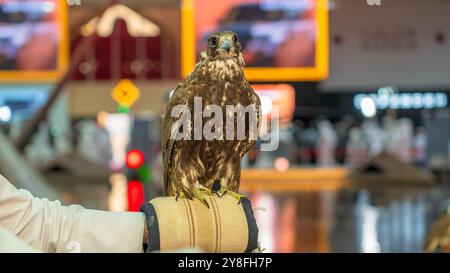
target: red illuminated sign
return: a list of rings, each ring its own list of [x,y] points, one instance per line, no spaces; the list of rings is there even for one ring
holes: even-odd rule
[[[144,200],[144,188],[142,182],[138,181],[130,181],[128,184],[128,210],[134,212],[138,212],[141,205],[143,204]]]
[[[143,165],[145,160],[144,155],[141,151],[137,150],[131,150],[127,153],[126,158],[126,165],[127,167],[132,169],[136,169]]]

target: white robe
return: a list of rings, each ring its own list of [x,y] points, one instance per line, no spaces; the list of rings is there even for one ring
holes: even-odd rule
[[[86,209],[78,205],[62,206],[59,201],[50,201],[33,197],[29,191],[17,189],[8,181],[0,175],[0,227],[3,231],[0,235],[10,239],[0,240],[0,250],[4,252],[17,252],[18,245],[8,245],[7,241],[12,242],[19,239],[34,250],[44,252],[142,252],[145,217],[141,212],[112,212]],[[15,240],[12,236],[18,236]]]

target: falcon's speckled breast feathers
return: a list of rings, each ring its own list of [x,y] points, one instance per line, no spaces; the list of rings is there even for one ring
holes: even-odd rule
[[[203,111],[207,105],[217,105],[222,109],[224,114],[223,120],[226,124],[225,114],[227,105],[254,106],[258,114],[260,110],[260,100],[246,79],[243,72],[244,60],[240,51],[241,47],[236,34],[231,31],[212,33],[208,40],[207,50],[201,53],[199,61],[196,65],[193,72],[181,83],[174,90],[166,108],[163,118],[163,137],[162,142],[164,169],[164,182],[166,195],[173,196],[184,196],[190,198],[198,197],[195,192],[198,187],[211,190],[215,181],[220,181],[222,187],[235,193],[239,190],[242,157],[256,144],[256,137],[250,137],[250,120],[247,116],[243,118],[238,115],[233,116],[235,129],[238,122],[245,123],[245,138],[240,140],[236,138],[231,140],[227,139],[200,140],[190,139],[175,140],[174,134],[178,133],[173,130],[173,125],[180,118],[172,116],[173,109],[178,105],[189,107],[190,112],[194,113],[194,98],[201,98]],[[256,122],[257,132],[259,132],[260,120],[258,115]],[[210,119],[203,117],[203,125]],[[194,114],[189,119],[193,125]],[[193,130],[192,126],[183,129]],[[227,134],[223,126],[223,135]],[[195,136],[192,131],[190,136]]]

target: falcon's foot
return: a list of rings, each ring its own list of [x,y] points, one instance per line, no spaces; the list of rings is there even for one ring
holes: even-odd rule
[[[186,197],[185,193],[181,191],[182,192],[179,192],[176,196],[176,201],[178,201],[178,199],[182,198],[186,198]]]
[[[193,194],[194,198],[199,200],[200,201],[209,208],[209,205],[206,197],[213,194],[212,193],[211,190],[205,187],[200,185],[196,185],[193,190]]]

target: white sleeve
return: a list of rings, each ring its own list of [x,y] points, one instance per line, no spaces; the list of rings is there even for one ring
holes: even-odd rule
[[[50,201],[33,197],[27,190],[18,190],[4,178],[0,174],[0,225],[37,250],[45,252],[142,252],[143,235],[145,223],[145,216],[138,212],[111,212],[86,209],[78,205],[64,206],[58,201]]]
[[[33,253],[38,252],[32,248],[9,231],[5,229],[0,226],[0,253]]]

